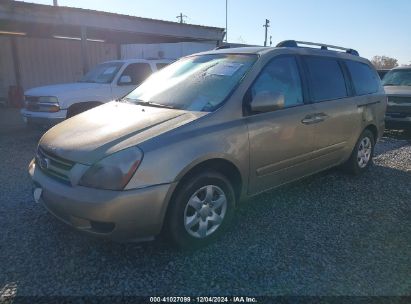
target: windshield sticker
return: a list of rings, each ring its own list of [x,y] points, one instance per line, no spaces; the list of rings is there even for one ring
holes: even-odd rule
[[[117,67],[110,67],[106,69],[103,73],[103,75],[109,75],[114,73]]]
[[[228,76],[232,76],[236,71],[240,69],[243,65],[242,63],[221,63],[223,64],[218,64],[210,69],[209,69],[207,73],[213,75]]]

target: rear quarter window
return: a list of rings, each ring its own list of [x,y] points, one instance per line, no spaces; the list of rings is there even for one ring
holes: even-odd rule
[[[322,57],[310,57],[308,56],[304,58],[305,65],[308,71],[308,79],[311,98],[313,102],[319,102],[347,97],[347,90],[345,81],[342,70],[338,61],[334,58]]]
[[[366,64],[358,62],[352,61],[347,61],[345,62],[351,76],[355,91],[357,95],[362,95],[371,94],[377,92],[379,88],[380,82],[377,73],[373,70]]]

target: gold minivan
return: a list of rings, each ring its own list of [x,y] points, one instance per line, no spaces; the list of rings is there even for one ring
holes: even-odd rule
[[[326,45],[288,40],[274,48],[262,47],[223,49],[192,55],[181,59],[149,77],[145,82],[120,101],[114,101],[80,114],[57,125],[44,134],[38,145],[36,156],[29,166],[29,172],[34,182],[34,197],[59,219],[81,231],[117,240],[137,240],[150,239],[162,233],[181,248],[196,247],[213,240],[221,234],[229,223],[235,208],[241,200],[340,164],[355,175],[365,171],[371,165],[375,143],[383,133],[386,98],[377,73],[368,60],[361,58],[355,50]]]

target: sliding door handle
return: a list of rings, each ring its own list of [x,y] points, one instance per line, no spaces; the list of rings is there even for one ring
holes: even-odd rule
[[[323,121],[324,121],[327,116],[326,114],[322,113],[318,113],[314,114],[311,114],[304,117],[301,121],[304,124],[308,125],[322,122]]]

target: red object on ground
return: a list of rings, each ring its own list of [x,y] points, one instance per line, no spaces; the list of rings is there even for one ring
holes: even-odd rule
[[[12,107],[18,108],[22,108],[24,105],[24,92],[22,87],[18,86],[9,86],[8,95],[9,105]]]

